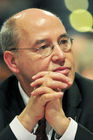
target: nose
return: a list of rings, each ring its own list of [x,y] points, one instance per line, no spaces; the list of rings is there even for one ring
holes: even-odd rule
[[[58,64],[63,65],[65,61],[65,53],[61,50],[59,45],[55,45],[52,55],[52,61],[55,63],[60,63]]]

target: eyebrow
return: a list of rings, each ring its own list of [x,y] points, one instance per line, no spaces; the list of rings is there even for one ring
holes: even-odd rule
[[[44,40],[37,40],[34,45],[37,45],[43,43],[47,41],[47,39],[42,39]]]
[[[34,45],[34,46],[42,43],[47,42],[48,39],[43,39],[41,40],[37,40]],[[61,34],[58,38],[59,39],[63,37],[68,37],[68,34],[66,33]]]
[[[59,36],[59,39],[64,37],[68,37],[68,34],[66,33],[62,34]]]

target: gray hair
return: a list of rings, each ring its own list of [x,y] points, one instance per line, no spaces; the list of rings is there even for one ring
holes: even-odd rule
[[[11,17],[7,20],[6,20],[2,26],[0,33],[0,43],[1,51],[3,51],[3,52],[7,50],[10,50],[12,48],[17,48],[18,47],[19,39],[19,31],[16,25],[16,19],[15,19]]]

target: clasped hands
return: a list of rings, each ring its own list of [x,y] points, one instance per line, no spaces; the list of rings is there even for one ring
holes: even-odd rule
[[[27,105],[23,111],[18,117],[18,118],[25,128],[29,130],[31,132],[38,121],[44,117],[45,117],[47,121],[56,132],[60,135],[62,135],[65,131],[67,128],[69,124],[70,120],[66,117],[62,107],[62,99],[64,92],[61,91],[63,91],[69,87],[71,85],[70,80],[68,77],[63,74],[55,72],[51,72],[43,71],[45,72],[41,72],[32,77],[33,81],[31,84],[31,88],[32,86],[34,90],[31,92],[31,96],[29,101]]]

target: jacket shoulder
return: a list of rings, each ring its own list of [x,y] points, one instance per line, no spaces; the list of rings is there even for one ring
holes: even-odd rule
[[[3,103],[3,105],[7,103],[7,102],[10,98],[11,97],[15,96],[14,95],[14,92],[12,92],[16,90],[14,89],[18,89],[17,82],[18,84],[16,77],[13,75],[7,78],[7,79],[0,83],[0,105],[1,107]]]
[[[75,73],[75,80],[78,85],[81,85],[84,86],[86,89],[85,85],[89,87],[90,86],[91,88],[93,88],[93,80],[90,79],[88,79],[84,77],[77,73]],[[92,87],[91,86],[92,86]]]
[[[93,80],[88,79],[84,77],[77,73],[75,75],[75,81],[80,91],[84,98],[85,96],[86,98],[89,97],[93,99]]]
[[[0,93],[2,91],[6,91],[7,87],[8,88],[10,89],[13,85],[17,83],[17,79],[16,76],[13,75],[9,77],[2,82],[0,84]]]

